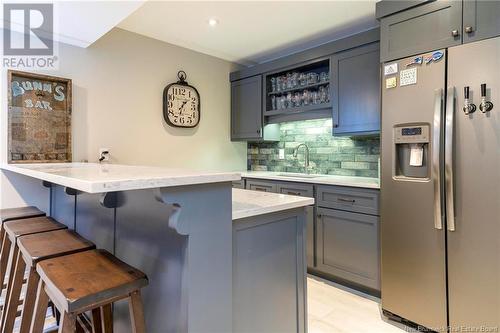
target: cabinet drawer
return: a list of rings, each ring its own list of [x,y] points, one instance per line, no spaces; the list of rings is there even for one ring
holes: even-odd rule
[[[313,198],[314,196],[313,186],[308,184],[288,183],[278,183],[277,186],[277,192],[279,193],[298,196],[309,197]]]
[[[318,186],[317,191],[317,196],[316,200],[319,207],[331,208],[348,211],[375,215],[379,215],[379,191],[370,189],[356,189],[344,187],[330,186]]]
[[[276,183],[261,181],[250,180],[246,180],[246,189],[250,190],[266,192],[271,192],[276,193],[277,191],[277,185]]]
[[[444,0],[431,2],[381,19],[381,61],[388,61],[434,50],[453,46],[461,44],[462,40],[461,28],[462,26],[462,1]]]
[[[232,187],[234,188],[245,189],[245,181],[246,180],[242,179],[238,181],[233,181],[232,183]]]
[[[379,217],[368,215],[322,208],[318,208],[317,229],[317,269],[339,278],[364,286],[377,290],[380,290],[379,255]]]

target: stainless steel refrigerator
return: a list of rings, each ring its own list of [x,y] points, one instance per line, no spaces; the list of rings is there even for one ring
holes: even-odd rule
[[[384,63],[382,70],[381,245],[381,285],[382,307],[387,316],[404,319],[437,331],[449,331],[468,332],[483,332],[477,329],[500,330],[500,37]]]

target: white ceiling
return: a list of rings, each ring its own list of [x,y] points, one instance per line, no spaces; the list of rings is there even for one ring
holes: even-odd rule
[[[42,3],[54,3],[54,40],[73,45],[83,47],[87,47],[115,27],[118,23],[129,15],[142,5],[145,0],[121,1],[57,1],[47,0]],[[24,33],[24,22],[17,22],[14,17],[12,21],[11,30]],[[23,0],[9,0],[9,3],[27,3]],[[2,27],[5,25],[2,18]],[[41,1],[31,1],[36,3]]]
[[[120,23],[118,27],[173,44],[231,61],[247,65],[264,62],[336,39],[378,26],[375,16],[375,0],[355,1],[337,1],[223,1],[219,2],[207,1],[148,1]],[[209,18],[216,18],[220,23],[214,27],[208,25]]]

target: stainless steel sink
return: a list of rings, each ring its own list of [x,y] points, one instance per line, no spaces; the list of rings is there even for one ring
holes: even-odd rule
[[[280,176],[285,177],[302,178],[316,178],[321,177],[321,175],[307,174],[289,173],[281,173],[277,175]]]

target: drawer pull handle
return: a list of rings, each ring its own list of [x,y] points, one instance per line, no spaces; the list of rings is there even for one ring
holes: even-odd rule
[[[355,199],[349,199],[341,198],[337,198],[337,201],[348,203],[355,203]]]
[[[294,195],[299,196],[300,194],[301,193],[291,191],[287,191],[287,194],[292,195]]]
[[[259,191],[267,192],[268,191],[264,188],[260,187],[254,187],[254,190]]]

